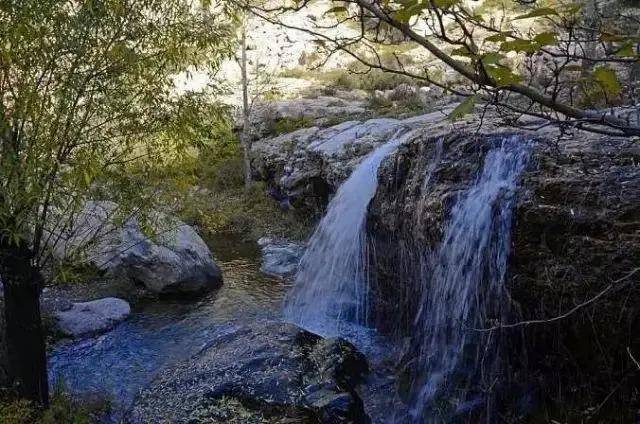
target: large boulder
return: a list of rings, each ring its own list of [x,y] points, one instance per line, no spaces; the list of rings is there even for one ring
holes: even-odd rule
[[[324,339],[290,324],[270,322],[240,328],[230,334],[213,341],[198,354],[177,367],[162,372],[150,386],[139,394],[125,421],[131,423],[254,423],[273,422],[365,423],[369,421],[364,412],[362,402],[354,390],[368,369],[366,360],[352,345],[342,339]]]
[[[54,255],[61,259],[89,263],[110,275],[129,279],[142,285],[152,292],[158,294],[181,293],[197,293],[217,288],[222,282],[222,274],[207,246],[194,229],[175,218],[162,213],[156,212],[145,218],[144,224],[139,217],[124,214],[116,203],[104,201],[91,201],[86,203],[84,208],[72,218],[72,223],[67,230],[52,239],[57,240],[54,249]]]
[[[128,317],[131,311],[129,304],[124,300],[116,298],[105,298],[86,302],[69,304],[69,307],[55,312],[54,315],[57,329],[63,334],[75,338],[94,335],[108,331]]]

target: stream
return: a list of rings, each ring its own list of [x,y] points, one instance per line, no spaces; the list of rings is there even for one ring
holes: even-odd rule
[[[197,300],[164,300],[145,303],[134,308],[130,317],[111,331],[98,337],[84,340],[60,342],[51,351],[49,357],[50,380],[53,385],[61,381],[69,392],[80,397],[93,395],[106,396],[111,402],[111,415],[106,422],[117,422],[130,405],[138,391],[145,386],[164,368],[190,357],[201,349],[208,342],[231,331],[239,325],[255,319],[279,319],[286,283],[266,276],[259,271],[260,250],[256,244],[244,242],[236,238],[218,237],[208,241],[223,272],[225,280],[221,288]]]
[[[246,242],[236,237],[219,236],[207,241],[224,275],[224,283],[221,288],[197,300],[170,299],[143,303],[133,308],[131,316],[111,331],[97,337],[75,341],[61,341],[52,348],[49,357],[49,372],[52,386],[63,384],[65,390],[81,399],[94,396],[108,399],[111,407],[109,415],[104,418],[103,423],[118,423],[133,402],[137,393],[146,386],[164,369],[189,358],[201,350],[208,342],[231,332],[241,325],[256,321],[282,320],[283,300],[290,284],[267,276],[260,272],[260,250],[256,242]],[[398,422],[393,417],[404,409],[395,394],[397,381],[394,377],[393,347],[372,330],[358,325],[343,327],[343,336],[353,342],[369,359],[372,371],[367,380],[359,389],[366,410],[374,423]]]
[[[456,405],[446,414],[451,418],[463,415],[492,399],[458,385],[482,380],[490,370],[499,369],[499,345],[491,338],[468,329],[482,328],[489,317],[505,317],[505,280],[511,236],[512,213],[520,175],[528,164],[529,142],[516,136],[503,136],[493,140],[484,159],[484,164],[465,190],[458,194],[444,230],[442,244],[429,255],[428,268],[417,282],[421,288],[420,309],[413,323],[409,346],[389,342],[379,335],[369,321],[369,314],[377,299],[372,298],[366,222],[368,206],[377,189],[379,168],[383,160],[414,134],[399,131],[392,139],[377,148],[363,160],[338,190],[308,244],[293,285],[266,277],[259,271],[260,251],[257,245],[228,237],[217,237],[208,243],[222,269],[225,281],[222,288],[197,301],[174,300],[150,302],[137,307],[130,318],[112,331],[97,338],[57,344],[52,351],[49,363],[52,383],[61,380],[72,394],[79,396],[96,393],[111,399],[113,407],[109,420],[116,423],[130,407],[140,389],[146,387],[160,371],[196,354],[209,343],[249,323],[284,320],[325,337],[342,337],[353,343],[368,359],[372,372],[358,392],[372,423],[410,423],[441,422],[443,400]],[[429,189],[434,167],[428,166],[424,174],[423,191]],[[402,362],[401,357],[409,361],[398,383],[396,366]],[[481,353],[487,357],[478,362]]]

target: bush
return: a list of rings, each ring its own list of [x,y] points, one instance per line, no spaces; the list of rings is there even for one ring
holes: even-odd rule
[[[0,422],[6,424],[28,424],[35,423],[37,419],[37,411],[32,406],[31,402],[21,399],[14,400],[8,399],[0,400]]]
[[[278,203],[269,197],[265,184],[256,181],[248,191],[242,186],[221,191],[210,190],[194,193],[192,197],[185,202],[185,208],[179,212],[182,219],[186,222],[197,226],[205,237],[218,233],[230,233],[253,239],[268,235],[299,240],[306,239],[310,231],[311,224],[304,216],[300,216],[294,212],[282,210]]]
[[[97,399],[96,402],[79,402],[73,399],[69,394],[64,391],[64,386],[58,384],[50,400],[50,406],[47,410],[42,411],[37,408],[28,400],[13,398],[9,393],[5,393],[0,396],[0,423],[5,424],[88,424],[96,421],[106,413],[109,409],[109,404],[103,399]]]
[[[274,126],[274,135],[278,135],[283,134],[290,133],[299,129],[312,127],[315,125],[315,121],[309,117],[301,117],[299,118],[281,118],[276,120]]]
[[[353,65],[353,73],[345,69],[334,69],[322,72],[317,70],[307,70],[300,68],[293,69],[285,71],[282,75],[286,77],[291,77],[309,79],[314,79],[326,86],[332,88],[339,88],[349,90],[362,90],[366,91],[385,90],[392,89],[401,84],[405,83],[413,85],[417,82],[409,77],[388,72],[377,69],[371,70],[363,74],[363,70],[361,66]]]

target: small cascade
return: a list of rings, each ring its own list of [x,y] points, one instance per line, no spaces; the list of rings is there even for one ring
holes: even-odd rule
[[[429,422],[428,416],[433,415],[433,403],[442,394],[460,400],[457,412],[474,407],[470,403],[485,401],[478,398],[470,401],[458,392],[475,379],[481,379],[496,359],[490,343],[477,329],[489,326],[492,319],[502,318],[506,297],[504,284],[511,239],[512,215],[519,178],[528,161],[529,149],[525,140],[514,136],[504,138],[499,146],[492,149],[486,155],[482,169],[472,186],[463,193],[452,211],[440,245],[432,255],[430,268],[427,272],[423,282],[425,289],[415,324],[415,360],[411,366],[418,370],[413,377],[411,418],[416,423]]]
[[[378,169],[383,160],[401,144],[410,138],[413,132],[398,132],[390,141],[379,147],[367,156],[340,187],[328,207],[327,212],[309,241],[309,245],[299,267],[294,286],[285,299],[285,318],[301,326],[324,336],[344,335],[346,328],[354,324],[364,326],[368,324],[369,307],[368,303],[369,279],[367,263],[369,257],[367,237],[365,229],[367,210],[369,203],[376,193],[378,179]]]

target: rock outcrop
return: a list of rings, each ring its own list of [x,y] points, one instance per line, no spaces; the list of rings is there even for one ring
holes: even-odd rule
[[[500,334],[503,371],[494,388],[511,388],[510,392],[499,394],[501,406],[512,405],[508,413],[522,416],[543,409],[559,411],[560,417],[575,417],[595,405],[601,407],[592,416],[607,421],[611,416],[632,419],[634,413],[628,406],[639,403],[631,384],[618,384],[628,378],[634,365],[628,352],[640,352],[640,338],[635,334],[640,327],[638,259],[640,255],[640,149],[624,140],[611,139],[580,133],[570,140],[558,140],[552,132],[522,136],[532,141],[532,161],[522,178],[516,206],[507,280],[509,323],[488,319],[484,327],[497,327],[494,334]],[[450,134],[436,133],[418,138],[399,149],[380,170],[378,193],[370,205],[368,226],[373,243],[376,283],[372,288],[373,314],[378,327],[389,334],[410,335],[421,292],[420,265],[428,252],[436,249],[442,239],[442,231],[459,196],[474,180],[490,146],[496,143],[496,136],[461,132]]]
[[[349,121],[324,129],[317,127],[306,128],[274,138],[264,139],[254,143],[252,165],[257,178],[266,181],[271,185],[274,195],[279,198],[286,198],[295,207],[316,212],[324,208],[330,196],[361,160],[376,147],[392,138],[397,132],[441,124],[446,120],[447,110],[402,120],[387,118],[374,119],[366,121]]]
[[[70,337],[76,338],[95,335],[108,331],[128,317],[131,311],[129,304],[124,300],[116,298],[106,298],[80,303],[72,303],[66,308],[56,311],[54,315],[57,330],[63,334]]]
[[[278,101],[256,105],[250,117],[252,128],[252,135],[256,138],[262,138],[276,132],[278,124],[284,121],[299,122],[307,122],[315,126],[326,126],[326,124],[336,120],[343,121],[350,119],[357,119],[364,115],[367,111],[366,93],[349,93],[345,92],[337,96],[321,96]]]
[[[532,142],[530,166],[523,174],[515,208],[507,282],[509,323],[491,319],[485,324],[500,335],[503,375],[494,387],[501,405],[510,414],[525,416],[544,409],[557,411],[561,420],[571,420],[585,411],[600,420],[623,416],[631,422],[640,403],[631,383],[636,358],[640,357],[640,339],[636,334],[640,324],[640,299],[638,262],[640,251],[640,148],[628,141],[579,132],[561,138],[553,129],[521,134]],[[420,274],[430,251],[437,250],[452,210],[460,195],[473,183],[490,148],[498,141],[496,135],[510,133],[488,113],[480,133],[477,118],[454,124],[439,119],[419,118],[407,121],[379,120],[346,123],[327,129],[310,128],[257,143],[255,165],[261,176],[297,207],[311,207],[322,211],[332,193],[367,153],[386,140],[399,128],[418,129],[415,135],[380,166],[378,192],[369,206],[368,234],[372,243],[371,318],[381,331],[400,337],[411,336],[422,290]]]
[[[131,423],[194,423],[199,422],[216,423],[309,422],[332,423],[365,423],[369,421],[364,412],[362,402],[354,390],[368,369],[366,360],[352,345],[341,339],[325,339],[289,324],[275,323],[258,323],[249,327],[242,327],[210,343],[199,354],[175,368],[163,372],[149,387],[140,393],[125,421]]]
[[[117,204],[105,201],[95,202],[86,202],[85,208],[75,216],[69,230],[55,238],[54,255],[58,258],[79,262],[89,263],[110,275],[129,279],[144,286],[153,293],[161,294],[182,293],[197,293],[217,288],[222,282],[222,275],[207,246],[193,228],[170,216],[158,212],[149,217],[149,222],[145,222],[145,227],[152,227],[151,234],[143,230],[143,225],[137,217],[123,216]],[[116,223],[124,220],[123,224]]]

